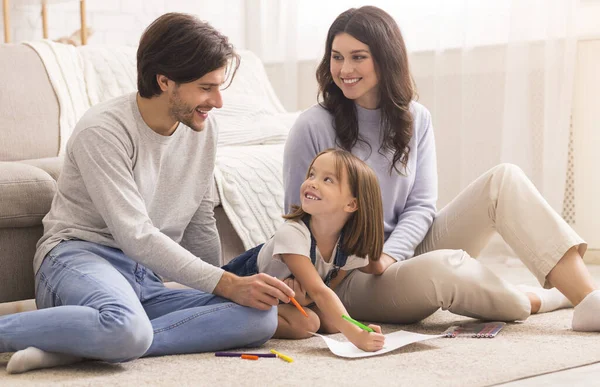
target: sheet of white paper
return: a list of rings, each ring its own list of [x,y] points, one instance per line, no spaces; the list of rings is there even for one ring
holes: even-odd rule
[[[350,342],[341,342],[319,334],[313,333],[313,335],[321,337],[328,346],[332,353],[338,356],[352,358],[375,356],[383,354],[409,344],[439,337],[444,337],[444,335],[431,335],[409,332],[401,330],[385,335],[385,345],[381,350],[374,352],[367,352],[363,351]]]

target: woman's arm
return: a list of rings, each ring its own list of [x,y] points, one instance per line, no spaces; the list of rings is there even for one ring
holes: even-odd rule
[[[285,213],[290,213],[292,205],[300,205],[300,186],[305,179],[308,168],[312,160],[318,153],[318,149],[312,139],[310,133],[310,127],[304,122],[298,119],[290,131],[284,148],[283,169],[283,176],[285,196],[284,199],[284,209]]]
[[[333,290],[326,286],[309,259],[304,256],[293,254],[282,254],[282,259],[295,277],[302,285],[310,297],[333,324],[338,329],[355,345],[365,351],[376,351],[382,348],[384,343],[384,336],[377,332],[370,333],[343,319],[341,315],[348,315],[347,311]]]
[[[421,119],[418,123],[423,134],[417,144],[417,159],[414,185],[407,198],[405,206],[393,231],[385,242],[383,252],[379,260],[375,261],[370,260],[368,266],[358,269],[362,272],[376,275],[380,275],[391,265],[397,261],[405,260],[413,257],[416,248],[422,241],[430,228],[436,213],[437,189],[437,169],[435,140],[429,112],[423,108]]]
[[[414,184],[407,198],[404,210],[400,215],[395,228],[384,244],[384,253],[400,261],[411,258],[414,254],[416,247],[421,243],[432,224],[436,213],[436,204],[438,196],[437,162],[434,136],[430,113],[423,107],[419,114],[415,119],[415,125],[421,128],[415,133],[423,133],[417,143],[417,158]]]
[[[375,261],[369,260],[368,265],[358,269],[360,271],[364,273],[377,275],[381,275],[388,267],[398,261],[387,254],[383,253],[379,260]]]

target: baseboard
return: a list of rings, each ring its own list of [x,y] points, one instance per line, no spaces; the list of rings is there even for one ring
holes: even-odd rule
[[[585,253],[584,260],[585,262],[589,264],[596,264],[600,265],[600,250],[598,249],[587,249],[589,250]]]

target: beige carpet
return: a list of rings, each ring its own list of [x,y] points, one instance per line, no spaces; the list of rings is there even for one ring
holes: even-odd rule
[[[290,365],[278,359],[243,360],[235,358],[217,358],[212,354],[205,354],[143,359],[121,365],[111,365],[98,362],[90,362],[68,367],[32,372],[21,375],[8,375],[2,370],[0,376],[0,386],[58,385],[73,386],[112,385],[116,386],[161,385],[194,386],[201,385],[272,386],[348,385],[367,386],[392,385],[421,386],[433,385],[452,386],[485,386],[600,361],[600,334],[573,333],[570,329],[572,310],[562,310],[557,312],[533,316],[524,323],[509,324],[495,339],[441,338],[411,345],[382,356],[355,360],[342,359],[331,354],[320,337],[297,341],[272,340],[261,351],[275,348],[295,359]],[[419,324],[407,326],[384,325],[384,333],[401,329],[424,333],[442,333],[448,326],[469,320],[446,312],[439,312]],[[515,283],[534,283],[534,279],[523,266],[512,267],[496,264],[489,264],[502,276]],[[0,355],[0,366],[5,367],[9,354]],[[595,278],[600,279],[600,266],[592,268]]]

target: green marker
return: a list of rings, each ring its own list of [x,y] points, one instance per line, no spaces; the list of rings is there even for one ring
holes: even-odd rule
[[[348,321],[362,329],[369,332],[373,332],[375,331],[371,328],[355,320],[348,316],[344,315],[342,315],[342,318]]]

